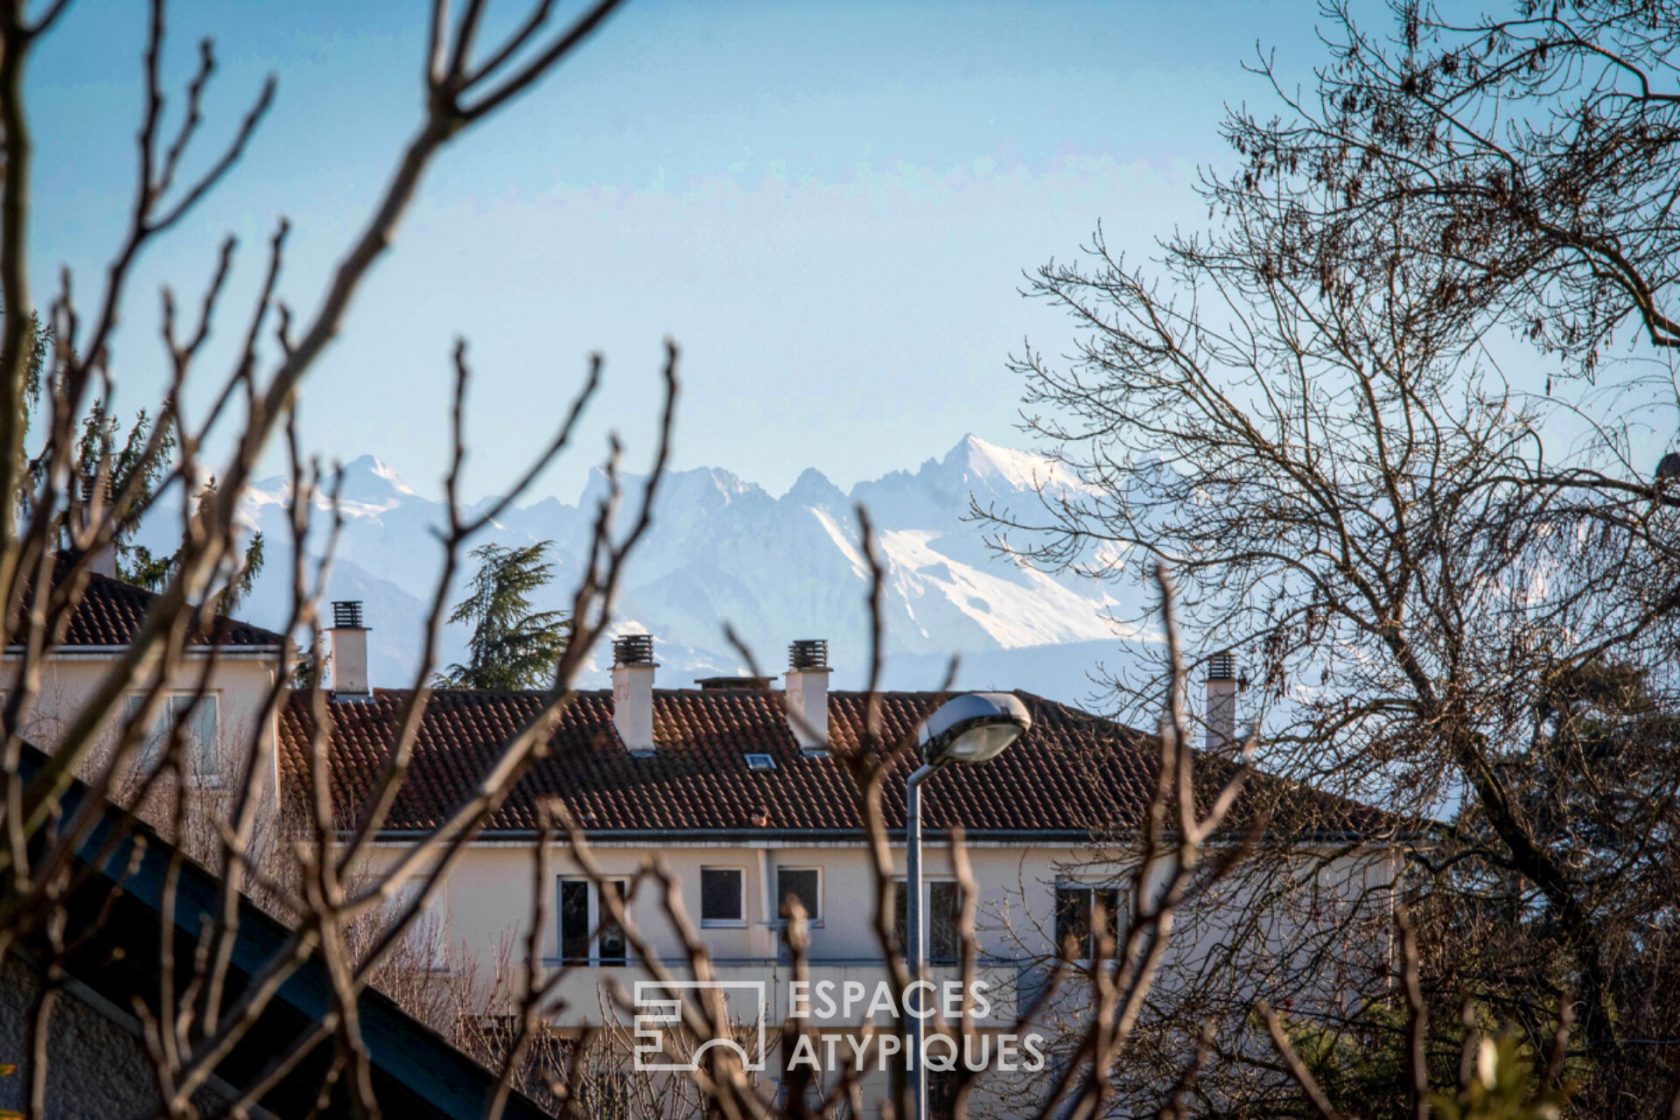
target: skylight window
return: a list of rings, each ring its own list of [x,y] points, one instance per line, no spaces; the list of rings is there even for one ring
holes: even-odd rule
[[[773,755],[766,753],[749,753],[744,756],[749,771],[770,771],[775,769],[775,761]]]

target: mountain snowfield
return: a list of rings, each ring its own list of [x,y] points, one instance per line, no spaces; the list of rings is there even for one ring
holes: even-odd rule
[[[1092,699],[1091,671],[1126,659],[1141,638],[1112,621],[1131,614],[1126,590],[1069,575],[1053,577],[993,553],[968,517],[971,502],[1028,513],[1037,507],[1039,485],[1052,495],[1085,488],[1068,469],[1034,453],[1001,448],[969,435],[942,458],[841,491],[816,470],[806,470],[780,498],[720,468],[700,468],[669,474],[656,506],[653,527],[627,571],[615,628],[655,634],[661,686],[679,687],[705,676],[746,671],[724,636],[725,621],[733,625],[765,672],[780,672],[789,640],[828,638],[836,688],[860,686],[868,653],[867,572],[853,509],[864,503],[875,523],[885,571],[886,687],[925,688],[940,682],[950,655],[960,655],[959,687],[1024,688],[1073,703]],[[341,502],[345,523],[328,589],[329,599],[361,599],[370,627],[371,669],[375,685],[403,686],[412,680],[424,617],[441,559],[434,527],[443,522],[441,503],[418,492],[376,457],[364,456],[345,465]],[[607,480],[597,471],[574,505],[552,497],[508,510],[483,538],[509,544],[552,539],[556,578],[537,606],[560,609],[581,567],[580,553]],[[274,550],[285,539],[289,485],[275,478],[254,485],[243,506],[247,522],[267,534],[274,560],[242,611],[252,622],[273,626],[284,624],[287,566]],[[460,659],[467,634],[454,628],[446,634],[443,661]],[[600,648],[583,684],[603,685],[610,655]]]

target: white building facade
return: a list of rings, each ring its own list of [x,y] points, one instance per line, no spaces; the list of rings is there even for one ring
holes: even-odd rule
[[[582,692],[563,710],[542,758],[448,870],[411,935],[439,983],[485,983],[491,971],[521,962],[534,919],[546,974],[557,975],[550,1026],[563,1036],[609,1027],[634,1046],[636,984],[657,972],[724,985],[739,1023],[765,1025],[766,1092],[782,1084],[791,1055],[776,1042],[791,1015],[816,1036],[854,1040],[872,1023],[878,1048],[904,1025],[896,1009],[882,1011],[875,994],[892,986],[886,950],[902,951],[904,918],[903,796],[916,725],[949,697],[934,692],[881,694],[879,739],[866,736],[870,697],[827,689],[827,668],[814,643],[795,643],[782,687],[752,677],[705,680],[698,689],[658,690],[651,640],[619,640],[611,692]],[[1099,949],[1103,929],[1120,937],[1134,919],[1139,832],[1160,750],[1146,734],[1025,693],[1033,729],[987,765],[943,768],[924,785],[924,899],[934,986],[961,980],[961,894],[951,831],[960,825],[976,900],[972,998],[985,996],[974,1024],[1001,1047],[1037,1033],[1039,1056],[1016,1052],[1023,1079],[985,1076],[970,1101],[971,1115],[1008,1115],[1020,1092],[1050,1083],[1083,1019],[1078,978],[1030,1024],[1017,1022],[1058,967],[1074,972]],[[1233,1003],[1261,995],[1286,1005],[1338,1000],[1387,980],[1392,885],[1400,874],[1402,850],[1376,811],[1325,797],[1313,833],[1295,838],[1293,867],[1211,889],[1182,917],[1157,990],[1168,1000],[1219,953],[1244,969]],[[440,852],[436,830],[544,703],[541,694],[440,691],[427,704],[407,778],[365,869],[372,875],[425,844]],[[350,682],[327,706],[336,810],[353,822],[375,784],[411,695]],[[880,798],[891,884],[884,894],[859,795],[858,751],[884,767]],[[306,697],[296,696],[281,721],[282,769],[300,780],[317,724]],[[537,854],[544,803],[562,802],[586,839],[587,856],[553,833],[540,888]],[[796,898],[809,920],[798,986],[783,903]],[[865,1057],[865,1099],[876,1109],[895,1083],[879,1057]],[[1171,860],[1158,860],[1144,879],[1151,894],[1171,875]],[[1211,781],[1232,768],[1212,753],[1199,760]],[[1254,787],[1300,801],[1300,792],[1259,777]],[[612,921],[608,891],[623,901],[630,931]],[[820,1052],[822,1082],[834,1083],[833,1051]],[[419,889],[429,869],[424,862],[397,894]]]

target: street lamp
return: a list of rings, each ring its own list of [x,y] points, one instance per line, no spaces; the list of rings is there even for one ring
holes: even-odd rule
[[[1031,727],[1031,714],[1021,700],[1010,693],[968,693],[951,698],[918,727],[918,746],[921,764],[908,778],[906,790],[907,908],[907,958],[912,984],[926,979],[926,932],[922,910],[922,843],[920,813],[920,789],[922,782],[946,763],[975,764],[987,762],[999,755]],[[914,1120],[926,1120],[928,1110],[926,1069],[922,1049],[924,1029],[923,1016],[911,1013],[907,997],[905,1010],[909,1021]],[[923,1013],[927,1011],[927,989],[918,985]]]

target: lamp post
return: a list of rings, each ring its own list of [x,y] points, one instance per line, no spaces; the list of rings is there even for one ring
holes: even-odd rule
[[[907,897],[906,902],[907,961],[912,985],[920,996],[920,1012],[928,1012],[927,988],[917,982],[926,980],[927,964],[926,930],[922,902],[923,887],[920,800],[922,783],[946,763],[977,764],[991,760],[1015,742],[1031,725],[1031,716],[1023,701],[1010,693],[968,693],[947,700],[917,729],[921,764],[909,777],[906,788]],[[927,1120],[927,1075],[923,1055],[924,1018],[911,1012],[907,995],[905,1012],[909,1019],[909,1052],[914,1120]]]

